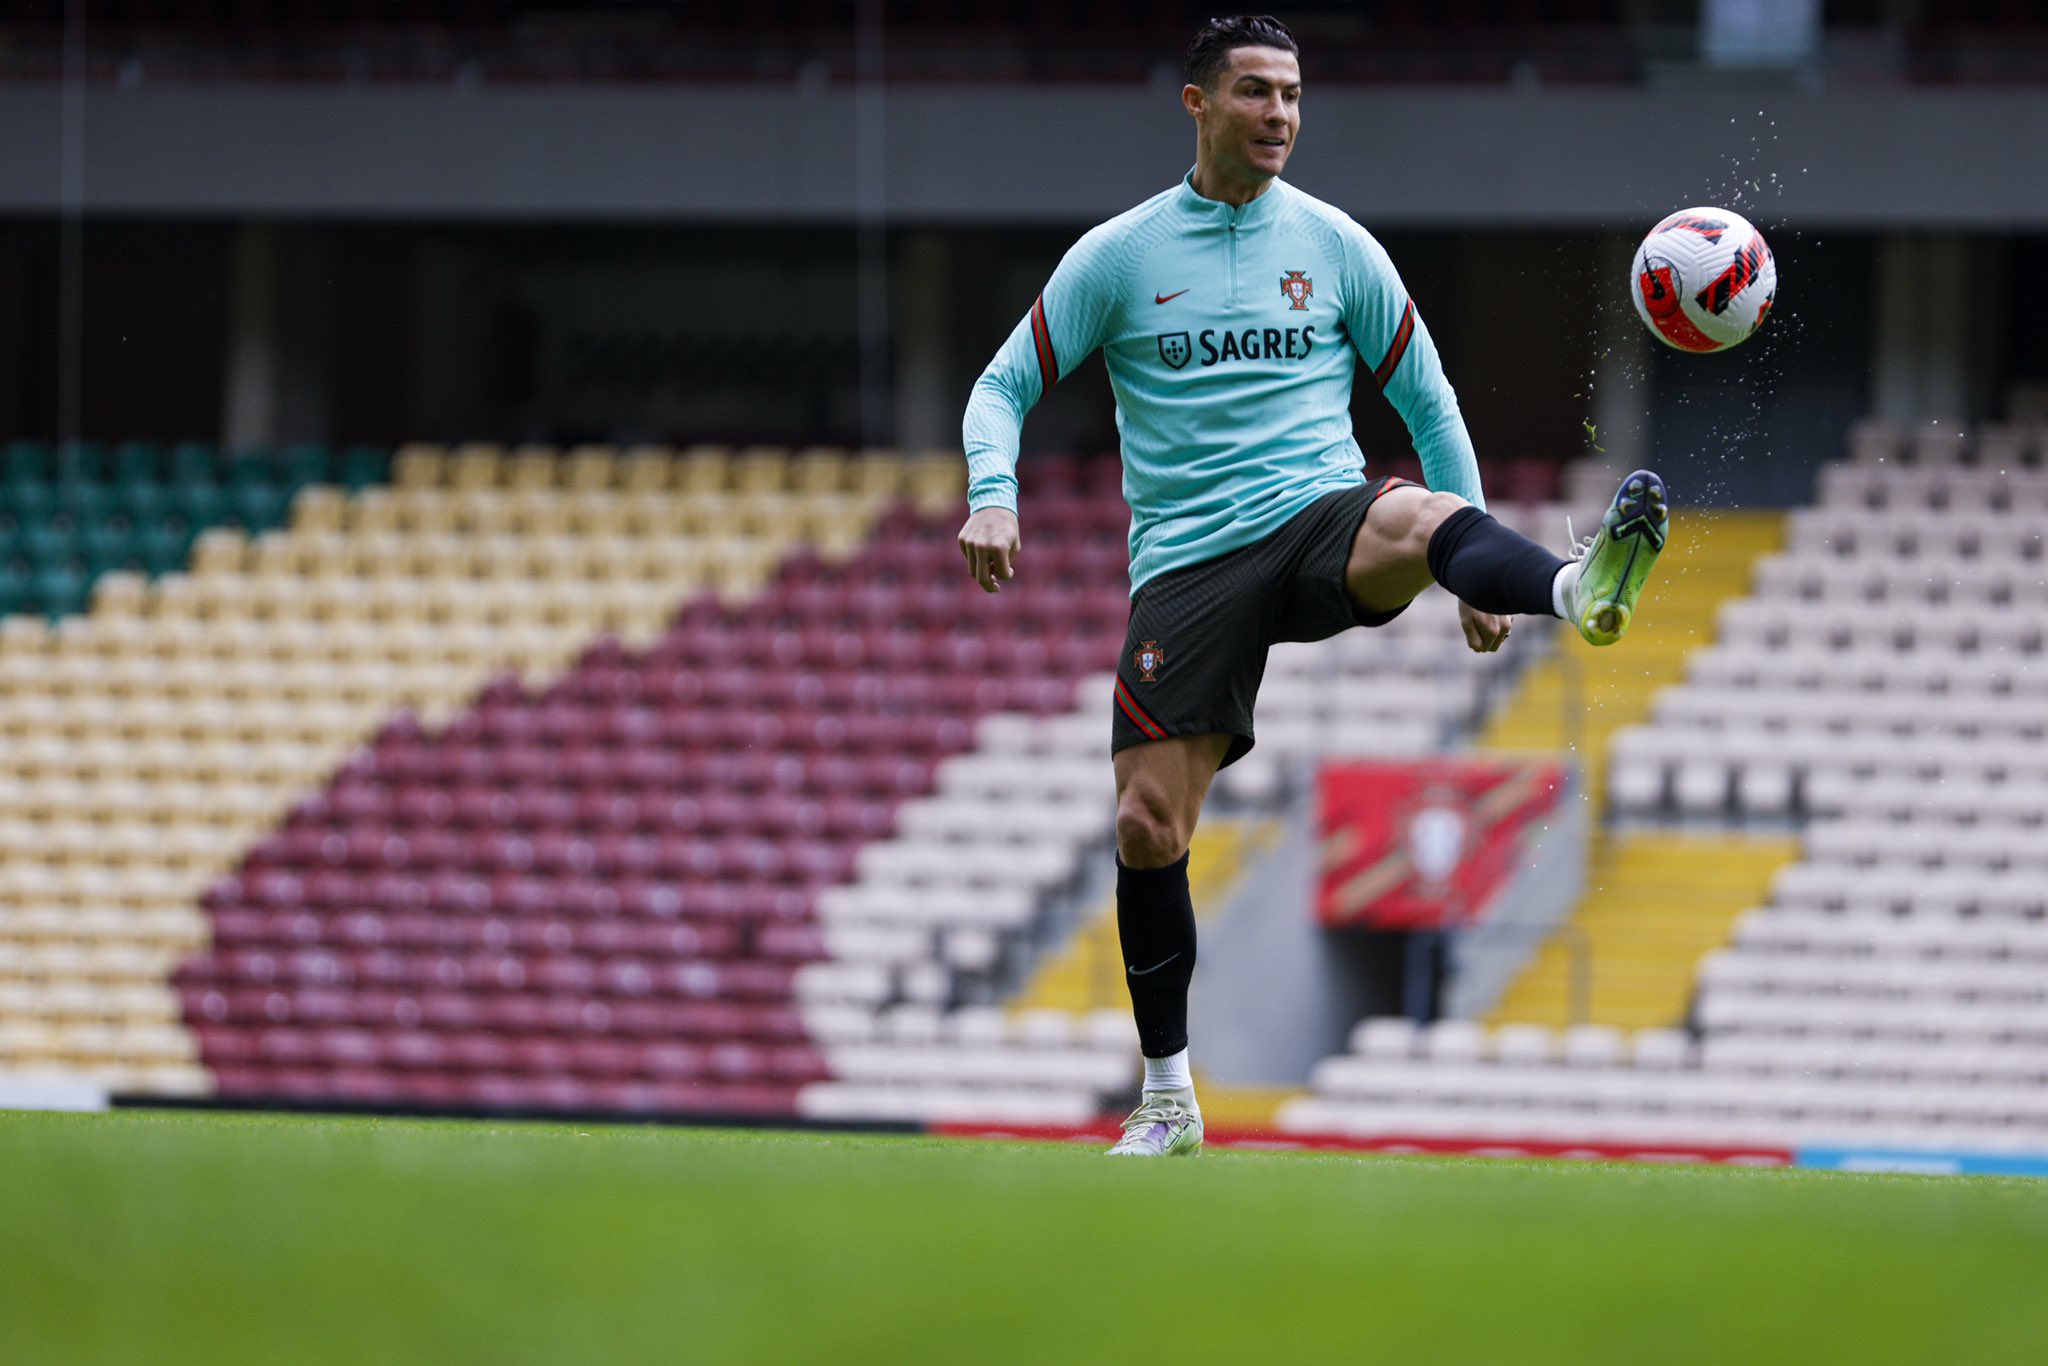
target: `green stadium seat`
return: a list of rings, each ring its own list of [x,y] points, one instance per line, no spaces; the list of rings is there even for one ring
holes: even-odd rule
[[[390,471],[390,452],[384,448],[365,446],[352,446],[340,454],[335,472],[336,481],[346,486],[351,492],[388,481]]]
[[[170,490],[160,483],[148,480],[135,480],[122,483],[115,491],[116,507],[135,528],[147,527],[163,520],[170,515],[174,505]]]
[[[189,525],[204,527],[226,521],[230,512],[226,491],[212,482],[180,482],[172,490],[174,512]]]
[[[170,483],[180,485],[196,483],[213,484],[220,482],[220,459],[214,447],[204,443],[180,442],[169,451],[167,476]]]
[[[94,524],[106,522],[113,516],[117,506],[115,489],[107,483],[67,480],[58,484],[56,493],[58,510],[82,524]]]
[[[136,481],[156,480],[162,472],[163,462],[160,449],[154,443],[130,441],[120,444],[114,451],[112,463],[112,480],[122,486]]]
[[[95,442],[67,442],[57,448],[54,459],[54,471],[59,482],[105,482],[109,473],[109,462],[105,447]]]
[[[79,554],[77,539],[70,524],[61,521],[40,521],[23,527],[19,539],[19,543],[26,558],[40,570],[64,564],[74,560]]]
[[[329,482],[331,461],[328,448],[323,445],[307,443],[288,447],[278,453],[272,467],[275,476],[286,488],[295,489],[310,484]]]
[[[36,608],[51,617],[73,614],[84,609],[89,601],[93,579],[82,568],[70,566],[40,568],[34,576],[32,590]]]
[[[230,491],[230,506],[234,516],[252,533],[281,525],[286,515],[293,495],[290,489],[267,483],[250,483],[237,486]]]
[[[391,453],[368,445],[337,449],[317,443],[225,454],[207,443],[183,442],[167,448],[140,440],[109,446],[84,441],[59,445],[17,440],[0,447],[0,611],[60,614],[87,609],[98,575],[115,570],[140,570],[154,575],[180,571],[188,565],[195,538],[211,527],[236,523],[255,533],[284,525],[298,490],[312,483],[341,483],[354,491],[389,479]]]
[[[0,503],[4,503],[22,523],[32,523],[46,520],[56,515],[58,504],[55,485],[39,480],[24,478],[0,484]]]
[[[49,481],[53,472],[50,449],[40,442],[17,440],[8,442],[0,451],[0,479],[10,483],[20,480]]]
[[[225,475],[224,481],[232,490],[255,486],[277,486],[281,481],[278,457],[269,452],[255,451],[239,451],[224,461]]]
[[[140,567],[141,561],[139,537],[128,529],[104,523],[86,527],[80,538],[80,550],[88,570],[95,576],[116,569]]]
[[[180,572],[188,564],[190,547],[196,533],[168,524],[160,523],[142,529],[137,538],[137,554],[142,567],[152,575]]]
[[[15,613],[23,610],[31,588],[31,576],[25,564],[11,559],[6,561],[0,561],[0,615]]]

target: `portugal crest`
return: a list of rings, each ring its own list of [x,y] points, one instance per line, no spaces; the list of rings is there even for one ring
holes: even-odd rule
[[[1190,335],[1187,331],[1158,334],[1157,341],[1160,358],[1171,368],[1177,370],[1184,367],[1191,357],[1192,351]]]
[[[1140,672],[1139,682],[1157,682],[1156,671],[1164,665],[1166,658],[1165,651],[1154,641],[1146,640],[1133,653],[1133,662]]]
[[[1279,284],[1284,297],[1290,300],[1290,311],[1306,311],[1307,301],[1313,294],[1313,282],[1301,270],[1288,270]]]

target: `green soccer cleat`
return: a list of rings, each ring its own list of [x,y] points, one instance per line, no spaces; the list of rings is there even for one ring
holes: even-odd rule
[[[1203,1124],[1199,1109],[1169,1094],[1153,1093],[1141,1097],[1141,1103],[1123,1125],[1123,1136],[1106,1154],[1113,1156],[1143,1156],[1148,1157],[1194,1155],[1200,1151],[1203,1139]]]
[[[1597,647],[1614,644],[1627,631],[1637,602],[1666,539],[1669,512],[1665,485],[1656,473],[1640,469],[1624,479],[1602,521],[1600,531],[1573,549],[1579,568],[1566,593],[1571,619],[1586,642]]]

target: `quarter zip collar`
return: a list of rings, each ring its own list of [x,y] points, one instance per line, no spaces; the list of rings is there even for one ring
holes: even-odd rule
[[[1277,211],[1277,202],[1287,191],[1284,182],[1276,178],[1263,193],[1240,207],[1202,196],[1192,187],[1193,168],[1184,177],[1175,196],[1178,209],[1206,226],[1247,228],[1270,220]]]

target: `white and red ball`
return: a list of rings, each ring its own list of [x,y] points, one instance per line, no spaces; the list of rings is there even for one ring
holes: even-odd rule
[[[1658,337],[1673,348],[1698,353],[1718,351],[1742,342],[1759,328],[1771,310],[1777,287],[1777,272],[1770,250],[1758,230],[1741,216],[1722,209],[1699,207],[1680,210],[1658,223],[1640,244],[1632,266],[1631,292],[1638,315]]]

